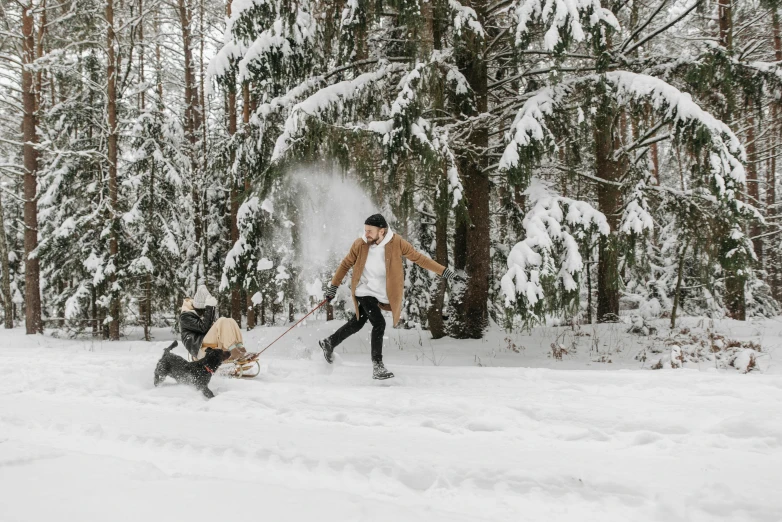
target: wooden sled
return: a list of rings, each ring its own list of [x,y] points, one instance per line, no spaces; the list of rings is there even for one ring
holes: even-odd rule
[[[261,370],[258,358],[258,354],[249,354],[244,359],[240,359],[222,364],[218,369],[216,373],[222,376],[234,378],[250,379],[258,376]],[[188,357],[191,362],[196,360],[192,355],[188,353]]]

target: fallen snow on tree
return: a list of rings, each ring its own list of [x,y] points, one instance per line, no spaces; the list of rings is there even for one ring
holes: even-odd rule
[[[257,270],[261,271],[264,270],[268,270],[272,269],[274,265],[272,261],[264,257],[259,260],[257,264]]]
[[[512,248],[507,260],[508,271],[500,280],[506,306],[510,306],[520,296],[528,309],[532,309],[544,296],[543,279],[555,277],[567,293],[579,289],[576,279],[583,268],[583,263],[578,241],[593,232],[605,235],[610,232],[606,217],[587,203],[554,194],[546,184],[534,177],[525,192],[532,207],[522,222],[526,237]]]
[[[293,141],[298,138],[307,126],[307,118],[312,117],[319,118],[325,111],[335,109],[338,113],[343,104],[355,98],[361,94],[369,94],[372,84],[383,79],[391,72],[400,69],[399,64],[388,64],[380,67],[374,71],[362,74],[354,79],[342,81],[323,88],[308,97],[291,108],[284,125],[284,130],[277,139],[272,155],[272,161],[278,160],[287,150]]]
[[[561,33],[568,32],[577,43],[585,39],[585,28],[582,22],[588,12],[587,26],[594,26],[602,22],[618,30],[620,28],[617,19],[609,9],[603,8],[598,0],[523,0],[514,2],[510,10],[514,13],[516,38],[517,45],[521,44],[531,25],[539,23],[549,27],[544,36],[544,49],[551,51],[561,42]]]
[[[702,109],[692,99],[690,95],[655,77],[623,71],[616,71],[598,75],[589,75],[565,82],[559,85],[543,89],[527,100],[517,114],[509,132],[511,140],[504,152],[499,165],[502,170],[518,167],[520,161],[519,148],[529,146],[536,142],[553,144],[554,138],[545,121],[559,111],[558,105],[573,102],[572,97],[576,87],[583,84],[606,82],[612,89],[611,95],[621,104],[645,101],[669,123],[681,129],[694,124],[708,132],[711,140],[709,157],[711,172],[719,198],[735,199],[737,187],[745,181],[745,172],[742,163],[746,158],[746,153],[738,138],[727,125]]]

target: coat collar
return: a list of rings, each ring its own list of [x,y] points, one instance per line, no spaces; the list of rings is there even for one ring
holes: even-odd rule
[[[379,246],[384,246],[388,244],[390,242],[394,235],[393,231],[389,228],[383,240],[380,245],[376,245]],[[362,235],[361,238],[364,242],[364,243],[368,243],[368,241],[365,235]]]

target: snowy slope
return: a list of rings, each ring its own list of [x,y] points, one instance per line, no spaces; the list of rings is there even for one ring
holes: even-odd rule
[[[215,377],[211,386],[218,397],[208,402],[192,389],[170,383],[157,389],[152,386],[152,370],[171,332],[158,331],[155,343],[130,340],[117,343],[24,336],[21,330],[0,333],[0,363],[5,370],[0,392],[0,521],[304,520],[483,521],[512,520],[571,521],[780,521],[782,500],[778,494],[782,473],[782,377],[772,370],[747,374],[710,368],[650,371],[632,357],[620,353],[613,364],[595,364],[586,353],[558,362],[533,347],[550,343],[557,329],[548,327],[515,339],[527,346],[519,353],[502,349],[505,334],[497,331],[483,341],[418,341],[418,333],[389,331],[385,361],[398,378],[383,382],[371,381],[365,331],[347,342],[336,365],[328,367],[318,353],[309,354],[309,342],[336,325],[315,322],[292,333],[263,356],[262,375],[251,382]],[[747,325],[746,336],[761,336],[769,347],[779,338],[780,322]],[[247,339],[252,347],[275,338],[281,329],[255,329]],[[476,356],[495,367],[476,366]],[[578,367],[631,370],[589,371]]]

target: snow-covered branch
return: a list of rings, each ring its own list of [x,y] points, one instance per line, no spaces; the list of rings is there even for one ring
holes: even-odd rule
[[[583,267],[583,261],[579,245],[584,243],[590,235],[596,233],[607,235],[610,230],[605,216],[587,203],[554,194],[549,186],[534,177],[525,192],[532,207],[523,220],[526,238],[513,247],[507,259],[508,270],[501,280],[501,284],[506,306],[520,305],[529,313],[543,312],[540,305],[545,299],[556,300],[564,294],[572,294],[578,290],[577,278]]]

